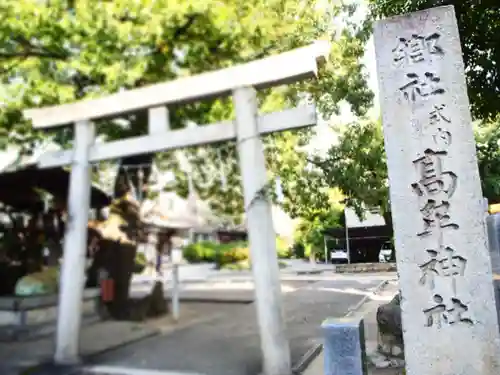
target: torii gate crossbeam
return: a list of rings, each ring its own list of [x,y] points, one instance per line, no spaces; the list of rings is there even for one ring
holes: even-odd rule
[[[318,62],[326,59],[330,46],[325,42],[318,42],[308,46],[238,66],[115,94],[106,97],[46,108],[27,110],[23,114],[31,120],[34,128],[49,128],[74,123],[75,139],[73,150],[46,154],[41,158],[40,167],[72,164],[68,201],[68,220],[64,243],[55,356],[56,363],[76,363],[79,359],[78,346],[81,317],[81,304],[84,282],[87,226],[90,191],[90,162],[134,154],[146,153],[222,141],[236,138],[242,179],[249,235],[263,363],[263,374],[268,375],[291,375],[290,353],[282,312],[280,280],[270,202],[261,193],[267,182],[264,153],[260,134],[314,125],[315,113],[310,107],[294,109],[259,117],[255,90],[316,76]],[[183,103],[232,94],[236,112],[234,127],[229,123],[170,131],[166,105]],[[115,117],[149,108],[149,135],[110,143],[94,144],[94,128],[92,120]]]

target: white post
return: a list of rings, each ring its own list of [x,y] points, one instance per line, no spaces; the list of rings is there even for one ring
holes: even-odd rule
[[[347,255],[347,263],[350,264],[351,264],[351,246],[349,243],[349,230],[346,224],[345,231],[345,239]]]
[[[182,257],[182,250],[177,247],[173,248],[171,253],[172,255],[171,260],[172,258],[172,292],[171,296],[172,310],[172,314],[174,321],[178,322],[180,315],[180,294],[179,269],[179,265],[181,261]]]
[[[162,260],[159,256],[157,247],[158,241],[158,234],[155,229],[151,228],[148,234],[147,239],[147,247],[146,247],[148,255],[153,261],[154,267],[151,271],[153,276],[157,278],[160,276],[162,267]]]
[[[172,294],[171,298],[172,306],[172,314],[174,321],[178,321],[180,315],[179,290],[179,265],[177,264],[173,264],[172,271]]]
[[[268,375],[291,375],[291,363],[289,345],[286,335],[281,300],[281,289],[275,237],[270,204],[265,196],[260,194],[267,185],[267,180],[263,147],[259,134],[256,95],[254,88],[246,87],[233,90],[233,97],[236,113],[236,127],[239,162],[241,170],[252,261],[252,269],[255,287],[257,311],[263,359],[263,374]]]
[[[350,244],[349,241],[349,233],[348,229],[347,216],[345,215],[345,211],[344,209],[345,223],[345,233],[346,249],[348,261],[348,264],[352,263],[351,262]]]
[[[54,359],[57,364],[73,364],[79,362],[79,355],[78,351],[83,291],[84,287],[87,243],[87,230],[90,200],[91,172],[89,161],[89,149],[94,140],[94,125],[86,120],[75,123],[74,148],[74,156],[69,184],[68,207],[63,258],[60,280],[59,304],[56,341],[56,349]]]
[[[325,260],[325,264],[328,264],[328,251],[326,235],[323,235],[324,243],[324,252]]]

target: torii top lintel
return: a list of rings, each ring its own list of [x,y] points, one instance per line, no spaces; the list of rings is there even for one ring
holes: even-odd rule
[[[292,50],[287,52],[227,68],[171,81],[117,93],[97,99],[84,100],[73,103],[35,109],[24,110],[24,116],[31,120],[34,128],[48,128],[71,124],[75,122],[109,117],[113,117],[143,109],[176,103],[187,103],[210,97],[222,96],[230,94],[232,90],[239,87],[252,86],[258,89],[299,81],[316,75],[318,63],[323,61],[327,58],[331,45],[326,41],[318,41],[310,45]]]

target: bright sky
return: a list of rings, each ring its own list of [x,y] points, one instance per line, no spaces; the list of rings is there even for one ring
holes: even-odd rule
[[[333,132],[329,126],[329,124],[345,124],[355,120],[355,116],[351,112],[346,102],[341,107],[341,112],[339,116],[334,116],[328,121],[322,120],[324,121],[319,122],[316,128],[316,135],[312,140],[310,144],[311,151],[315,150],[321,153],[326,152],[331,145],[335,143],[337,138],[335,132]],[[378,86],[376,74],[375,54],[374,47],[373,38],[371,38],[367,44],[365,54],[363,61],[368,75],[368,84],[370,89],[374,92],[375,96],[373,103],[374,104],[373,108],[369,111],[368,116],[375,118],[379,115]]]

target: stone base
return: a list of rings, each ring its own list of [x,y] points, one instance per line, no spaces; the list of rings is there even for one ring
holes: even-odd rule
[[[396,263],[354,263],[352,264],[341,264],[335,266],[335,273],[356,273],[389,272],[396,272]]]
[[[379,333],[378,344],[378,351],[383,355],[390,357],[398,358],[403,359],[404,357],[404,345],[401,340],[396,337],[392,334],[387,334]]]
[[[387,356],[379,352],[380,351],[376,351],[367,355],[370,364],[376,368],[380,369],[385,368],[404,368],[405,364],[405,359]]]
[[[58,295],[47,295],[43,296],[23,297],[0,297],[0,341],[21,341],[33,339],[55,332],[56,327]],[[99,303],[100,289],[86,289],[84,293],[82,312],[83,317],[82,324],[88,324],[99,320]]]

